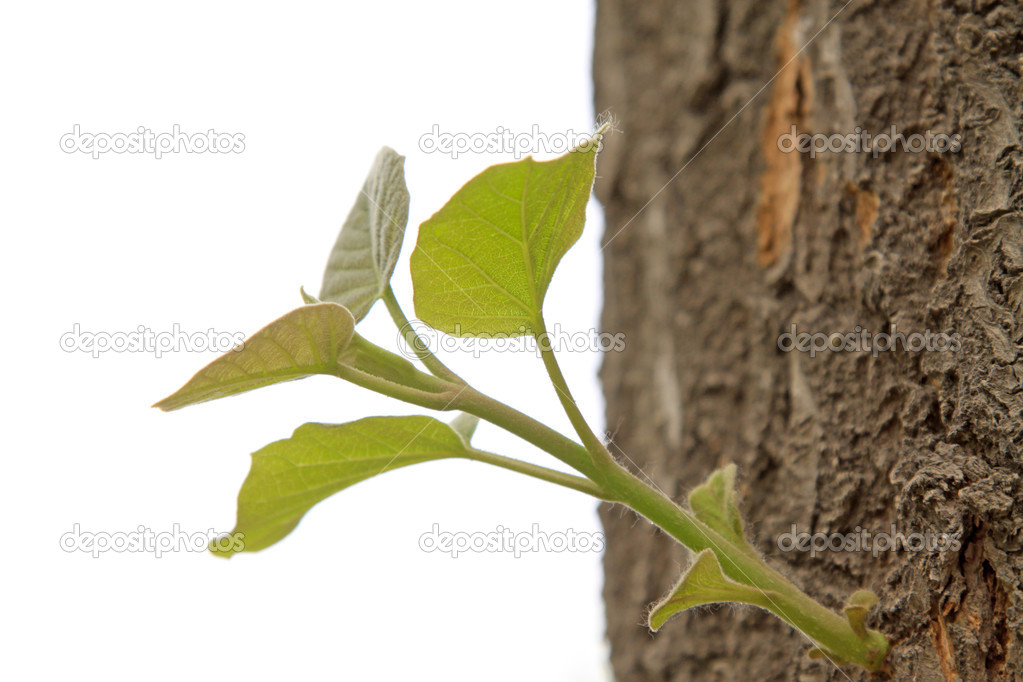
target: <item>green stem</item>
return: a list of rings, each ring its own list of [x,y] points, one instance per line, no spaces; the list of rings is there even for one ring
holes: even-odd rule
[[[806,635],[829,657],[877,671],[889,647],[883,633],[871,630],[858,635],[847,617],[834,612],[817,603],[769,565],[748,546],[737,546],[691,513],[617,463],[584,420],[568,388],[540,318],[536,333],[544,363],[567,415],[585,445],[580,445],[540,422],[470,387],[426,350],[419,357],[436,376],[423,373],[402,358],[366,342],[352,345],[363,355],[365,367],[374,373],[339,364],[337,375],[356,384],[403,401],[437,410],[462,410],[494,424],[548,452],[586,477],[571,475],[491,453],[473,449],[467,458],[513,470],[606,500],[626,505],[693,551],[713,550],[725,575],[736,581],[762,590],[771,612]],[[413,348],[422,348],[389,289],[385,298],[395,320]]]
[[[543,362],[565,412],[598,470],[603,471],[619,466],[604,444],[590,428],[573,397],[555,356],[541,312],[536,319],[534,335],[538,344]]]
[[[448,390],[440,392],[434,392],[410,387],[387,380],[347,366],[338,366],[333,373],[340,378],[359,386],[402,401],[429,409],[441,411],[453,409],[450,406],[453,402],[457,393],[457,387],[454,391]]]
[[[603,497],[603,492],[600,487],[588,479],[496,454],[472,448],[468,457],[469,459],[482,462],[514,471],[536,478],[585,493],[599,499]]]
[[[577,430],[583,429],[580,435],[587,447],[581,447],[556,431],[518,411],[473,389],[468,383],[447,367],[436,357],[413,329],[396,298],[392,288],[388,285],[382,298],[396,326],[413,352],[435,376],[458,386],[455,404],[433,409],[459,409],[495,424],[546,451],[591,479],[599,478],[599,471],[590,464],[593,453],[587,454],[593,447],[603,451],[608,461],[613,462],[611,455],[588,427],[571,396],[567,384],[548,346],[544,361],[549,373],[554,372],[558,379],[554,379],[556,388],[567,396],[573,412],[568,414]],[[543,330],[543,319],[538,326]],[[420,401],[415,403],[429,407]]]
[[[439,411],[461,410],[492,423],[544,450],[591,479],[598,475],[585,448],[551,428],[517,410],[478,391],[464,382],[456,383],[422,372],[404,358],[355,335],[350,345],[347,358],[335,366],[334,374],[340,378],[372,391],[412,404]]]
[[[455,408],[476,416],[496,425],[547,452],[594,481],[599,473],[590,460],[590,456],[584,447],[551,428],[521,412],[482,393],[468,385],[464,390],[460,391],[454,402]],[[603,500],[605,495],[599,495]]]
[[[359,386],[408,403],[436,410],[449,410],[458,394],[465,386],[452,383],[421,371],[406,359],[374,344],[355,333],[345,353],[345,357],[334,365],[332,374]]]
[[[457,384],[467,384],[464,380],[442,363],[433,353],[411,325],[397,300],[392,288],[388,285],[383,296],[383,300],[398,330],[402,334],[406,344],[429,371],[438,377]]]
[[[830,656],[874,670],[879,667],[887,651],[887,641],[880,632],[868,630],[865,638],[856,634],[847,618],[826,608],[811,598],[774,569],[752,550],[736,546],[666,496],[621,467],[616,465],[615,471],[608,476],[605,485],[610,497],[618,499],[694,552],[710,548],[717,557],[724,573],[733,580],[756,587],[768,594],[772,603],[769,611],[805,634]]]

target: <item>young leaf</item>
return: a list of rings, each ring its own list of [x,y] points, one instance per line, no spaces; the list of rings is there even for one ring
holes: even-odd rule
[[[384,147],[377,155],[363,187],[342,227],[328,260],[319,298],[325,301],[333,301],[349,308],[357,321],[361,320],[386,290],[400,251],[408,218],[409,196],[405,181],[403,167],[405,158],[388,147]]]
[[[876,594],[869,590],[858,590],[849,597],[847,605],[843,610],[853,630],[859,637],[863,638],[867,637],[867,631],[864,624],[867,614],[872,607],[877,604],[878,598]]]
[[[648,625],[651,630],[656,631],[672,616],[686,609],[707,604],[730,602],[749,604],[767,609],[776,595],[732,580],[724,575],[714,551],[704,550],[697,554],[688,570],[682,577],[669,595],[653,606],[648,617]]]
[[[551,278],[560,259],[581,235],[587,203],[593,183],[597,150],[606,125],[589,141],[552,161],[538,162],[529,157],[517,162],[491,166],[468,182],[438,212],[420,226],[416,247],[411,257],[416,316],[436,329],[457,336],[500,334],[519,336],[533,333]]]
[[[305,304],[314,304],[322,302],[321,300],[312,295],[307,293],[304,289],[304,287],[300,287],[300,294]]]
[[[463,438],[466,445],[469,445],[480,420],[476,416],[461,412],[449,424],[451,428],[459,434]]]
[[[734,490],[736,467],[733,463],[712,473],[705,482],[691,492],[689,496],[689,505],[694,514],[702,521],[739,548],[745,548],[749,546],[743,532],[742,520],[735,499]]]
[[[227,557],[239,550],[239,545],[244,544],[244,551],[255,551],[268,547],[288,535],[309,509],[322,500],[351,485],[393,469],[421,462],[467,455],[467,448],[461,436],[443,422],[424,416],[374,417],[340,425],[309,423],[298,428],[290,438],[272,443],[253,454],[251,468],[239,494],[236,526],[230,535],[239,542],[212,541],[210,550]]]
[[[319,303],[298,308],[279,318],[257,332],[240,346],[218,358],[201,370],[178,391],[153,405],[165,411],[174,410],[193,404],[237,394],[275,383],[297,379],[316,374],[332,374],[339,358],[352,341],[355,321],[348,309],[334,303]]]

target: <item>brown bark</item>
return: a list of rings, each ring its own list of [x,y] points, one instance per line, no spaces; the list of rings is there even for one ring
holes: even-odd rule
[[[1023,680],[1023,476],[1023,221],[1021,125],[1023,114],[1023,7],[1017,2],[919,0],[832,2],[599,0],[594,65],[597,109],[612,111],[622,132],[609,140],[599,162],[596,191],[606,210],[604,329],[627,334],[625,351],[607,355],[602,372],[615,451],[678,500],[716,467],[734,460],[740,467],[739,491],[750,537],[774,564],[814,597],[836,610],[856,588],[872,588],[882,599],[869,620],[894,642],[883,678],[917,680]],[[752,609],[726,608],[682,614],[654,636],[641,625],[647,605],[666,593],[687,561],[684,549],[619,507],[602,508],[607,540],[605,595],[613,666],[619,682],[658,680],[860,680],[870,675],[806,658],[807,642],[773,616]],[[882,132],[894,124],[901,133],[960,133],[961,152],[827,153],[818,157],[778,151],[777,138],[794,124],[806,133]],[[962,336],[958,352],[827,352],[818,356],[778,350],[777,340],[794,322],[800,331],[938,332]],[[893,522],[903,533],[961,534],[959,551],[782,553],[776,539],[793,526],[813,532],[887,531]]]

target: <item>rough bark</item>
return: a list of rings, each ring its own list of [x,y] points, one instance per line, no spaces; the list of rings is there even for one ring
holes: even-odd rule
[[[599,0],[594,64],[597,110],[611,110],[622,132],[605,144],[595,189],[606,210],[604,330],[626,333],[626,350],[607,356],[602,372],[613,450],[678,500],[716,467],[734,460],[740,467],[740,494],[750,536],[771,561],[811,595],[837,610],[856,588],[872,588],[882,599],[869,621],[894,642],[883,679],[925,680],[1023,680],[1023,476],[1023,218],[1021,124],[1023,113],[1023,7],[1017,2],[909,0],[835,2],[740,0]],[[642,625],[646,606],[666,593],[687,561],[686,552],[621,507],[603,507],[607,538],[605,595],[613,666],[619,682],[658,680],[861,680],[867,673],[807,659],[803,638],[767,613],[731,608],[685,613],[651,636]],[[793,125],[807,133],[881,132],[894,124],[903,134],[937,132],[963,136],[959,153],[829,153],[818,157],[778,151],[777,138]],[[939,332],[962,335],[957,352],[829,352],[818,356],[778,350],[777,340],[794,322],[800,331]],[[959,551],[784,553],[776,539],[794,525],[811,532],[887,531],[893,522],[903,533],[961,534]]]

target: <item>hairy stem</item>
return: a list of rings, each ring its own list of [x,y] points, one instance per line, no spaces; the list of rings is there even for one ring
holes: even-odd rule
[[[867,637],[858,637],[847,618],[826,608],[811,598],[765,562],[763,558],[745,548],[737,547],[672,500],[620,466],[616,466],[606,482],[609,496],[619,500],[694,552],[709,549],[714,551],[725,574],[734,580],[757,588],[770,595],[771,606],[769,610],[781,619],[802,632],[830,656],[874,670],[880,666],[888,647],[887,642],[879,631],[867,631]]]

